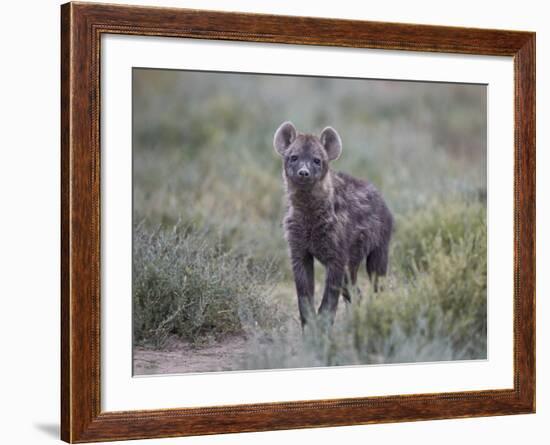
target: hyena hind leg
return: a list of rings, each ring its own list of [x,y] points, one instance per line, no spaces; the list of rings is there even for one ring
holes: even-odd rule
[[[342,289],[341,291],[343,299],[348,303],[351,303],[351,295],[349,289],[349,282],[348,273],[344,274]]]
[[[388,246],[380,246],[371,251],[367,257],[366,264],[366,268],[368,276],[373,285],[373,288],[375,293],[379,291],[379,277],[386,275],[388,266]]]
[[[351,303],[352,299],[352,294],[361,298],[360,289],[356,286],[357,280],[357,275],[360,264],[353,263],[348,265],[348,270],[344,276],[344,279],[342,289],[342,296],[346,302]],[[350,290],[350,284],[351,286],[351,293]]]

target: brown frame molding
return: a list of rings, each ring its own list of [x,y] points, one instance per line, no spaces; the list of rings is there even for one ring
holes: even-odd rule
[[[61,6],[61,330],[61,438],[69,443],[330,426],[528,413],[535,413],[535,33],[524,32],[283,16],[83,3],[68,3]],[[144,35],[314,45],[510,56],[514,58],[515,82],[514,339],[514,389],[502,390],[323,400],[214,407],[120,412],[102,412],[100,406],[100,161],[100,37],[105,33]]]

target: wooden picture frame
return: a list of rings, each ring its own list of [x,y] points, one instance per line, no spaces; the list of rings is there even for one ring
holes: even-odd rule
[[[61,438],[68,442],[85,442],[331,426],[528,413],[535,413],[535,33],[523,32],[282,16],[84,3],[68,3],[61,6],[61,234]],[[515,69],[514,275],[514,389],[322,400],[123,412],[102,412],[100,401],[100,304],[100,94],[100,39],[103,34],[118,34],[244,41],[486,55],[513,56]]]

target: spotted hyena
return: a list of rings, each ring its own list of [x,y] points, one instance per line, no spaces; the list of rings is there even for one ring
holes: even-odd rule
[[[283,175],[286,191],[288,207],[284,222],[285,237],[288,242],[302,326],[306,323],[308,316],[314,313],[314,258],[326,267],[326,277],[323,297],[318,312],[327,315],[332,323],[334,319],[340,294],[347,300],[351,301],[349,285],[356,286],[357,274],[362,261],[366,259],[366,270],[376,293],[378,289],[378,277],[386,274],[388,266],[388,253],[393,224],[393,218],[380,193],[371,183],[331,169],[329,163],[341,156],[342,146],[340,135],[331,127],[324,128],[319,137],[314,135],[299,133],[291,122],[284,122],[276,131],[274,137],[274,148],[283,160]]]

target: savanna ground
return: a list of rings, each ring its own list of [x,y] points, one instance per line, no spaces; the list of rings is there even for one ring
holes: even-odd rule
[[[134,238],[133,297],[134,373],[144,374],[475,359],[486,359],[487,306],[486,275],[486,93],[485,86],[391,81],[250,75],[135,69],[133,75]],[[341,300],[333,330],[320,329],[313,324],[302,335],[292,277],[281,222],[285,209],[280,159],[272,148],[273,132],[283,120],[291,120],[301,131],[318,132],[328,124],[336,128],[343,140],[343,154],[332,167],[372,181],[383,194],[397,221],[390,252],[390,270],[382,291],[373,295],[363,266],[359,282],[364,296],[348,305]],[[320,302],[325,271],[316,265],[316,304]]]

